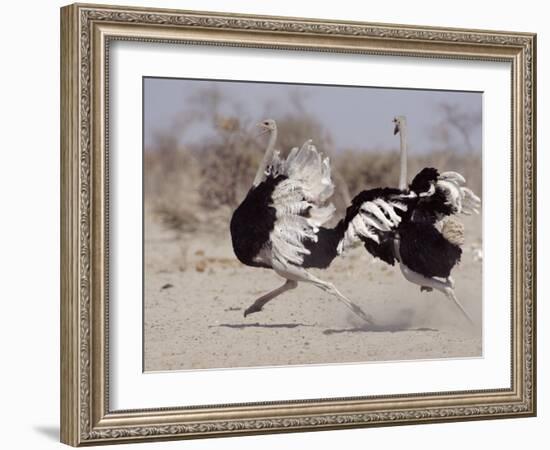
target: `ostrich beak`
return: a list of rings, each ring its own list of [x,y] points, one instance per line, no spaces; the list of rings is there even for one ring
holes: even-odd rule
[[[394,130],[393,134],[395,135],[399,133],[400,131],[400,127],[399,123],[395,118],[393,121],[395,124]]]

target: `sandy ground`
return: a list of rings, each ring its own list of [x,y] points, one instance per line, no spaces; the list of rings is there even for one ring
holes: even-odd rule
[[[453,272],[456,283],[456,293],[475,322],[474,326],[469,324],[454,305],[439,292],[425,293],[404,279],[398,267],[391,267],[373,258],[362,248],[355,249],[344,258],[337,259],[329,269],[312,271],[318,276],[332,282],[346,295],[376,319],[377,326],[369,329],[335,298],[313,286],[304,284],[272,301],[260,312],[243,318],[243,311],[260,295],[282,284],[282,280],[271,270],[245,267],[233,255],[228,231],[204,234],[183,234],[168,230],[147,215],[145,228],[144,371],[356,362],[421,359],[477,357],[482,355],[481,321],[482,303],[482,264],[475,253],[481,244],[481,216],[460,218],[466,228],[466,242],[461,263]]]

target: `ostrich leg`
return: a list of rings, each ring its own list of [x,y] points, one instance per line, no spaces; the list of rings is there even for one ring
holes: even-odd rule
[[[448,277],[447,278],[447,282],[453,290],[455,287],[455,283],[454,279],[450,276]]]
[[[292,279],[303,282],[309,282],[328,293],[334,296],[343,303],[355,314],[368,324],[374,325],[374,321],[371,315],[367,314],[357,305],[351,301],[341,293],[337,289],[332,283],[321,280],[300,267],[296,266],[289,266],[291,267],[286,267],[282,270],[275,269],[278,274],[288,279]]]
[[[451,283],[447,281],[443,282],[433,278],[429,278],[411,270],[400,262],[400,267],[403,274],[408,281],[422,286],[436,289],[446,295],[446,297],[453,301],[463,314],[468,321],[473,325],[473,321],[460,302],[457,298]]]
[[[426,277],[423,275],[413,271],[403,264],[401,260],[399,249],[400,240],[397,237],[394,241],[394,252],[399,262],[401,271],[406,279],[411,282],[421,286],[421,288],[435,289],[443,293],[448,298],[454,302],[455,304],[461,311],[469,323],[473,325],[473,321],[456,296],[454,292],[454,280],[449,276],[445,282],[432,278]]]
[[[298,284],[295,280],[287,280],[283,285],[265,294],[259,298],[255,300],[253,304],[244,311],[244,317],[250,314],[261,311],[263,307],[267,303],[278,296],[287,291],[296,288]]]

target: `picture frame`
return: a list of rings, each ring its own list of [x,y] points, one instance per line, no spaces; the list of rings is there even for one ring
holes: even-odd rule
[[[536,36],[528,33],[426,27],[174,10],[76,4],[61,8],[61,441],[72,446],[288,432],[536,416]],[[510,234],[511,249],[509,386],[476,390],[410,392],[392,395],[356,395],[349,397],[247,401],[213,405],[185,405],[116,410],[111,407],[110,364],[110,316],[109,287],[113,280],[109,265],[111,243],[109,239],[109,188],[114,172],[110,171],[109,116],[111,45],[118,41],[152,43],[164,45],[204,45],[225,48],[258,48],[269,54],[280,50],[300,52],[408,57],[424,60],[494,61],[510,64],[511,133]]]

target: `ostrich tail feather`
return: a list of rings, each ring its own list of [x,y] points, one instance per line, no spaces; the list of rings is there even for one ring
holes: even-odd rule
[[[442,226],[441,232],[444,238],[453,244],[458,246],[462,246],[465,242],[464,229],[464,225],[456,220],[451,218],[447,218],[444,222]]]

